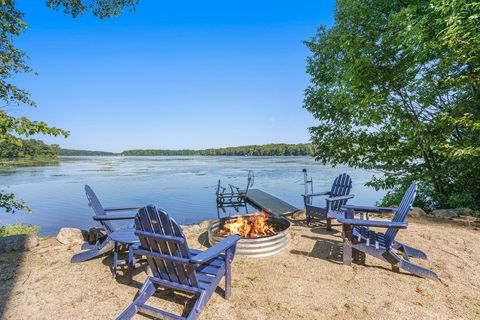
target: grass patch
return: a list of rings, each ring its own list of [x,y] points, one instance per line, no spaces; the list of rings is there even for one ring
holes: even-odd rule
[[[348,310],[352,310],[353,309],[353,305],[350,303],[348,302],[344,304],[344,307]]]
[[[385,302],[384,304],[384,308],[388,310],[392,310],[393,308],[393,304],[390,302]]]
[[[18,223],[20,224],[11,224],[0,227],[0,238],[12,235],[27,234],[33,234],[38,236],[39,234],[39,227],[34,225],[28,224]]]
[[[12,159],[11,160],[5,159],[0,159],[0,168],[6,168],[6,169],[18,167],[35,166],[44,166],[54,164],[58,164],[59,160],[56,158],[51,158],[47,157],[43,158],[39,157],[40,158],[34,158]]]

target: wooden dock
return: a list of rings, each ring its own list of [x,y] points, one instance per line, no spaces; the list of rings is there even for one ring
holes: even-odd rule
[[[249,189],[246,195],[246,201],[259,209],[263,210],[269,213],[277,216],[291,213],[301,210],[270,194],[258,189]]]

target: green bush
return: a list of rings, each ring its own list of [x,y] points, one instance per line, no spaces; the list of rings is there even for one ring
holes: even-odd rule
[[[34,225],[28,224],[18,223],[20,224],[11,224],[0,227],[0,238],[12,235],[25,234],[34,234],[38,236],[39,234],[39,227]]]
[[[377,189],[390,190],[383,203],[397,205],[411,181],[418,181],[416,205],[428,210],[465,207],[480,211],[480,22],[480,6],[478,0],[422,0],[396,1],[338,0],[336,4],[334,22],[331,27],[321,26],[316,36],[306,43],[311,52],[306,65],[311,79],[305,93],[304,106],[318,122],[310,129],[315,159],[327,165],[343,165],[379,172],[366,184]]]

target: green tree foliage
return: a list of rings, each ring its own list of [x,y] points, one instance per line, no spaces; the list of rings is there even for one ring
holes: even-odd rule
[[[20,224],[11,224],[0,227],[0,238],[12,235],[27,234],[31,234],[39,236],[39,227],[34,225],[28,224],[18,223]]]
[[[335,24],[330,28],[321,27],[315,37],[306,43],[312,53],[308,60],[307,72],[311,75],[311,83],[306,90],[304,106],[320,121],[319,125],[310,129],[316,150],[316,159],[324,163],[349,165],[354,167],[379,170],[384,174],[372,178],[368,185],[391,190],[384,200],[385,204],[396,202],[411,181],[416,180],[421,185],[417,204],[428,208],[465,206],[480,207],[480,176],[479,139],[480,97],[479,93],[480,43],[479,2],[466,0],[404,0],[400,1],[382,0],[338,0],[335,11]]]
[[[58,10],[59,9],[63,9],[64,13],[69,14],[74,18],[80,15],[82,15],[89,11],[94,15],[102,19],[107,18],[114,17],[124,13],[125,10],[134,11],[136,6],[139,2],[139,0],[47,0],[47,4],[50,8]]]
[[[9,193],[2,190],[2,192],[0,192],[0,207],[4,209],[7,213],[13,213],[17,211],[18,210],[22,210],[30,212],[32,211],[26,204],[24,201],[15,199],[15,197],[13,193]]]
[[[59,155],[60,147],[55,144],[49,145],[39,140],[30,139],[28,140],[22,140],[20,145],[11,143],[4,141],[0,143],[0,159],[7,159],[30,158],[55,158]]]
[[[16,47],[14,42],[15,38],[24,32],[27,27],[27,23],[23,20],[24,14],[16,8],[15,0],[0,0],[0,120],[0,144],[15,144],[21,148],[23,143],[21,137],[27,137],[38,134],[68,137],[69,132],[49,125],[41,121],[34,121],[24,117],[17,117],[7,111],[23,106],[36,106],[28,91],[17,86],[12,80],[15,75],[25,73],[31,73],[32,69],[27,64],[28,57],[25,52]],[[56,9],[63,8],[64,12],[70,14],[74,17],[86,13],[88,9],[96,16],[102,18],[115,16],[123,12],[124,8],[133,10],[139,0],[47,0],[47,6]],[[15,200],[12,194],[0,190],[0,206],[10,212],[16,209],[25,209],[23,202]]]

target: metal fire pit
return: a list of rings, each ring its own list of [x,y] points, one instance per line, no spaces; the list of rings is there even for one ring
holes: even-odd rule
[[[266,221],[274,225],[277,231],[276,235],[253,238],[242,238],[237,242],[236,253],[243,256],[254,258],[260,258],[273,255],[284,249],[288,244],[291,238],[290,231],[290,222],[283,218],[268,215],[267,220]],[[217,230],[223,227],[225,223],[236,220],[238,216],[227,217],[222,218],[213,222],[208,229],[208,236],[210,245],[214,245],[224,239],[225,237],[217,234]],[[251,214],[243,216],[245,217],[254,216]]]

